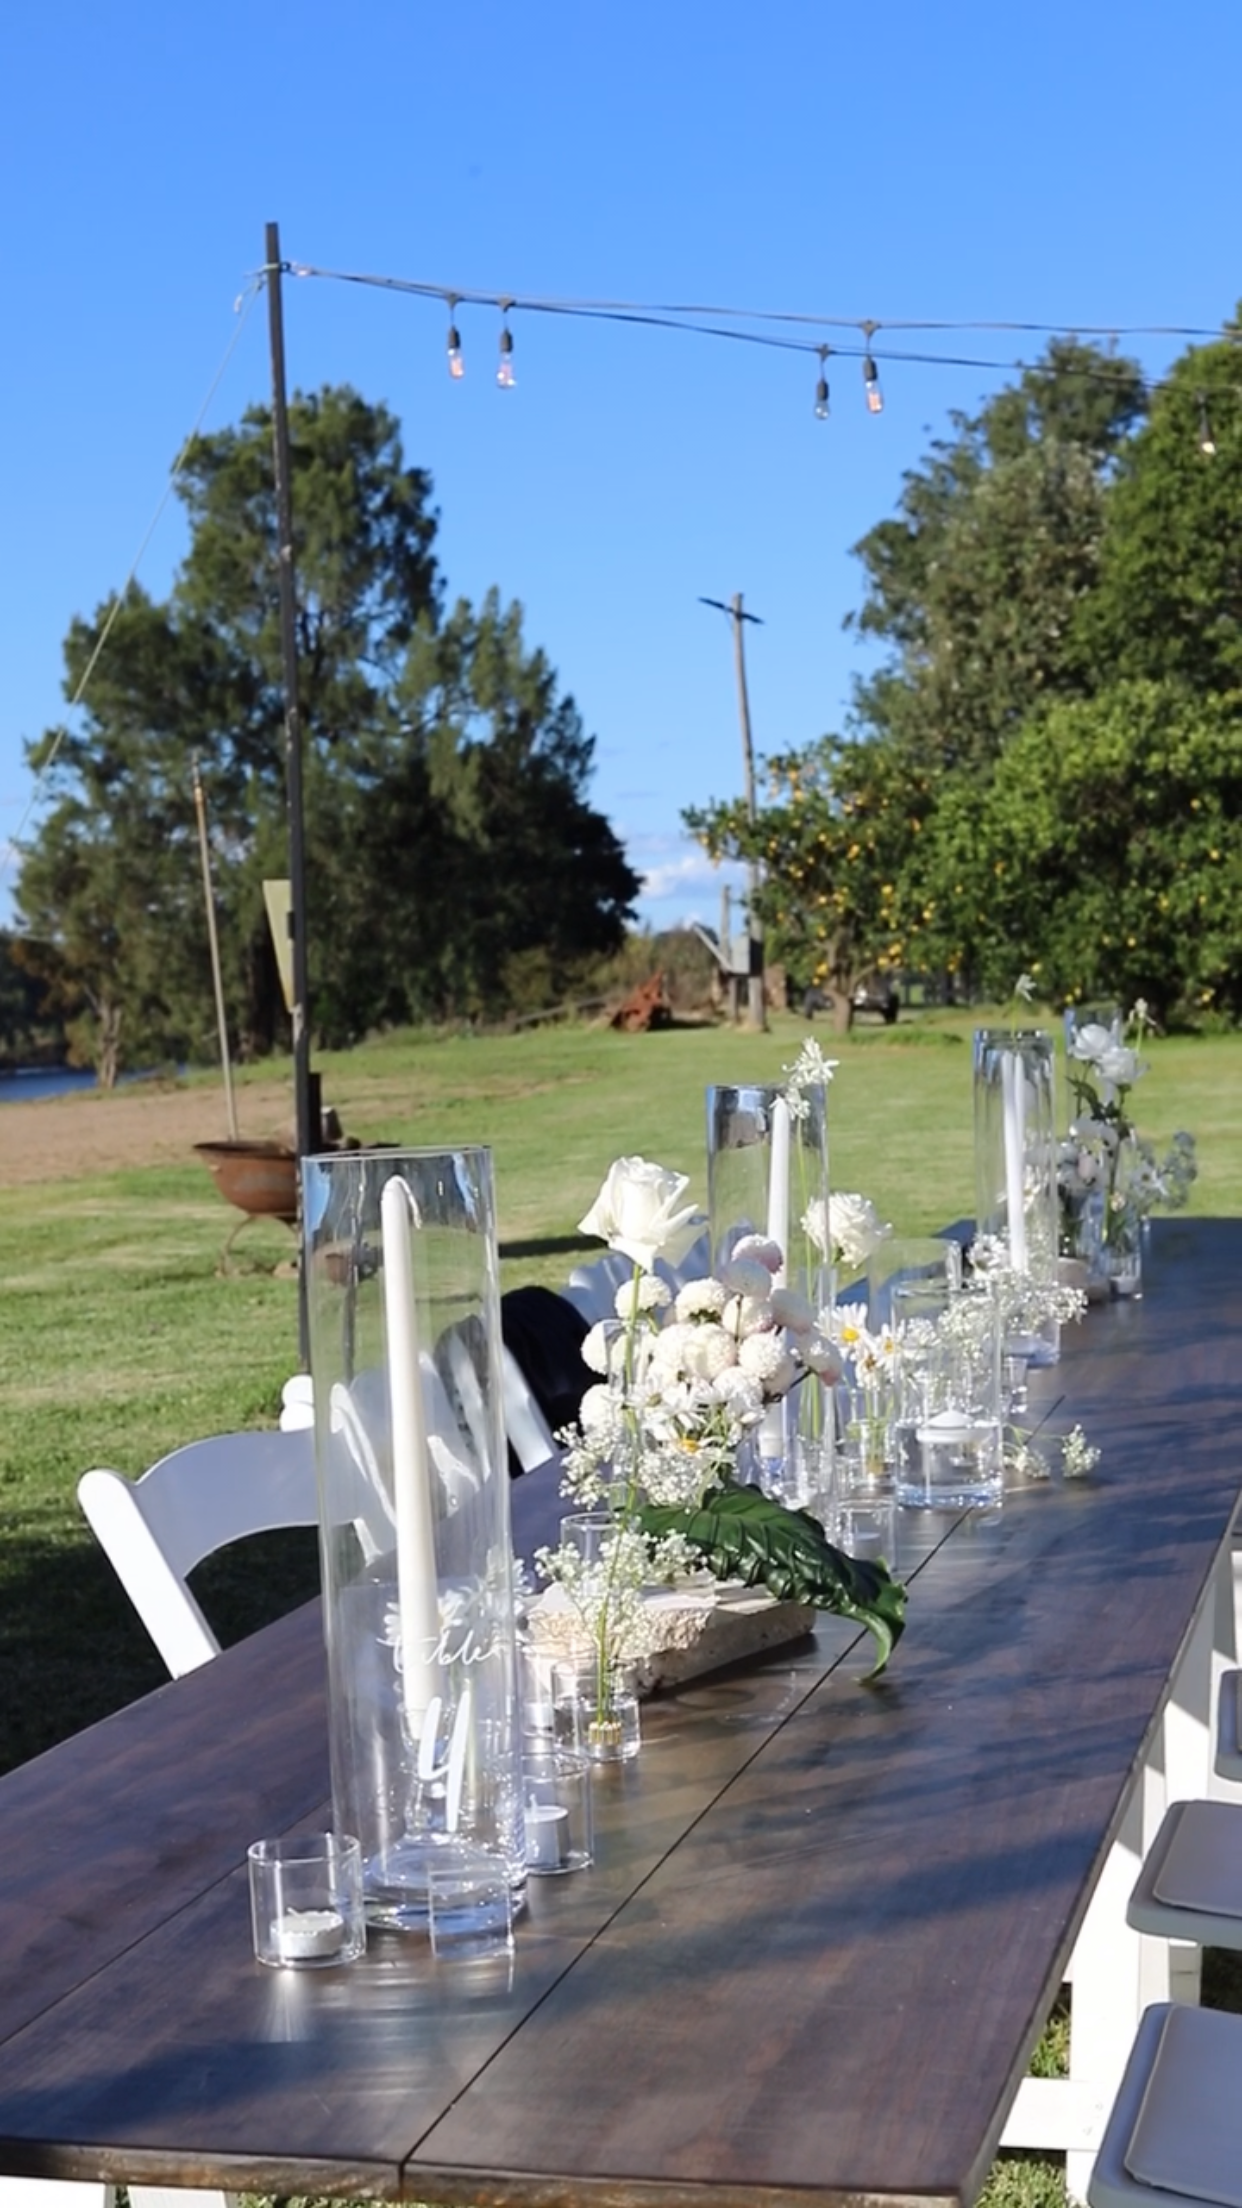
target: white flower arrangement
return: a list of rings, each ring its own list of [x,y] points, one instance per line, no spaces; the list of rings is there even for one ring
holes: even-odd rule
[[[842,1265],[854,1270],[863,1266],[892,1230],[890,1225],[882,1223],[872,1201],[859,1193],[833,1192],[829,1194],[826,1207],[822,1199],[813,1199],[799,1224],[815,1248],[835,1266]]]
[[[1148,1069],[1138,1052],[1150,1025],[1147,1004],[1140,998],[1126,1021],[1111,1027],[1091,1021],[1079,1029],[1069,1045],[1068,1075],[1076,1112],[1058,1152],[1058,1191],[1061,1214],[1061,1242],[1068,1254],[1092,1255],[1092,1240],[1108,1248],[1132,1243],[1142,1221],[1155,1209],[1182,1209],[1197,1173],[1194,1136],[1179,1130],[1163,1157],[1137,1132],[1130,1114],[1129,1093]]]

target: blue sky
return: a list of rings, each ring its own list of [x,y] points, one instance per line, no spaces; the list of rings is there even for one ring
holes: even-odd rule
[[[1217,327],[1242,294],[1236,158],[1242,7],[1220,0],[1180,12],[1152,1],[821,0],[821,5],[579,0],[367,0],[361,4],[13,0],[0,31],[7,114],[1,158],[5,575],[0,633],[0,849],[19,831],[33,793],[21,744],[62,717],[61,643],[71,616],[90,612],[124,578],[235,329],[234,301],[262,257],[264,221],[277,218],[287,259],[517,297],[697,302],[853,318]],[[882,363],[886,349],[933,344],[879,332],[886,411],[867,416],[857,360],[831,363],[832,418],[813,419],[815,357],[562,317],[514,313],[516,389],[497,390],[495,310],[460,308],[468,374],[454,386],[444,370],[444,306],[333,283],[285,286],[290,385],[348,381],[401,417],[407,455],[433,472],[448,593],[515,597],[598,741],[594,794],[649,882],[641,913],[652,925],[719,912],[719,882],[680,831],[681,808],[740,788],[741,765],[728,624],[697,601],[741,591],[765,624],[748,635],[752,714],[761,755],[841,727],[864,656],[841,622],[861,596],[851,545],[894,507],[902,479],[956,407],[972,408],[1004,373]],[[219,427],[269,390],[263,301],[251,310],[204,426]],[[185,544],[174,501],[142,561],[140,580],[162,594]],[[1008,363],[1040,341],[984,332],[941,339],[945,350]],[[1154,375],[1182,348],[1177,339],[1125,340]]]

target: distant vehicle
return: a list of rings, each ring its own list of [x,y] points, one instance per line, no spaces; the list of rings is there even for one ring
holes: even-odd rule
[[[856,985],[850,1000],[853,1015],[865,1012],[878,1014],[888,1025],[896,1024],[900,1009],[900,995],[895,983],[883,976],[874,974],[866,977]],[[803,1015],[808,1021],[813,1019],[816,1012],[831,1012],[833,1008],[832,994],[818,987],[810,987],[803,994],[801,1007]]]

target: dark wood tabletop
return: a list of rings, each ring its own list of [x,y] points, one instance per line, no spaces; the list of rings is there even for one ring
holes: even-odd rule
[[[864,1686],[868,1649],[840,1622],[746,1670],[701,1681],[647,1707],[638,1762],[596,1775],[598,1866],[580,1876],[532,1882],[511,1972],[435,1966],[425,1941],[381,1934],[352,1968],[305,1974],[266,1971],[252,1961],[244,1851],[251,1838],[325,1823],[329,1796],[318,1608],[299,1613],[0,1781],[0,2170],[12,2173],[512,2204],[769,2208],[797,2201],[970,2203],[982,2182],[1227,1532],[1242,1477],[1242,1221],[1157,1223],[1144,1299],[1090,1312],[1039,1389],[1059,1431],[1078,1419],[1105,1454],[1089,1481],[1040,1483],[1006,1495],[1002,1509],[908,1531],[909,1627],[884,1680]],[[514,1488],[516,1530],[538,1539],[550,1502],[538,1480]]]

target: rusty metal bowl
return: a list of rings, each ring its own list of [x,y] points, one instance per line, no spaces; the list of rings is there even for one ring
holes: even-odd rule
[[[272,1217],[290,1226],[296,1224],[298,1213],[298,1162],[296,1152],[283,1142],[240,1140],[196,1143],[193,1147],[215,1179],[223,1198],[250,1217]]]

